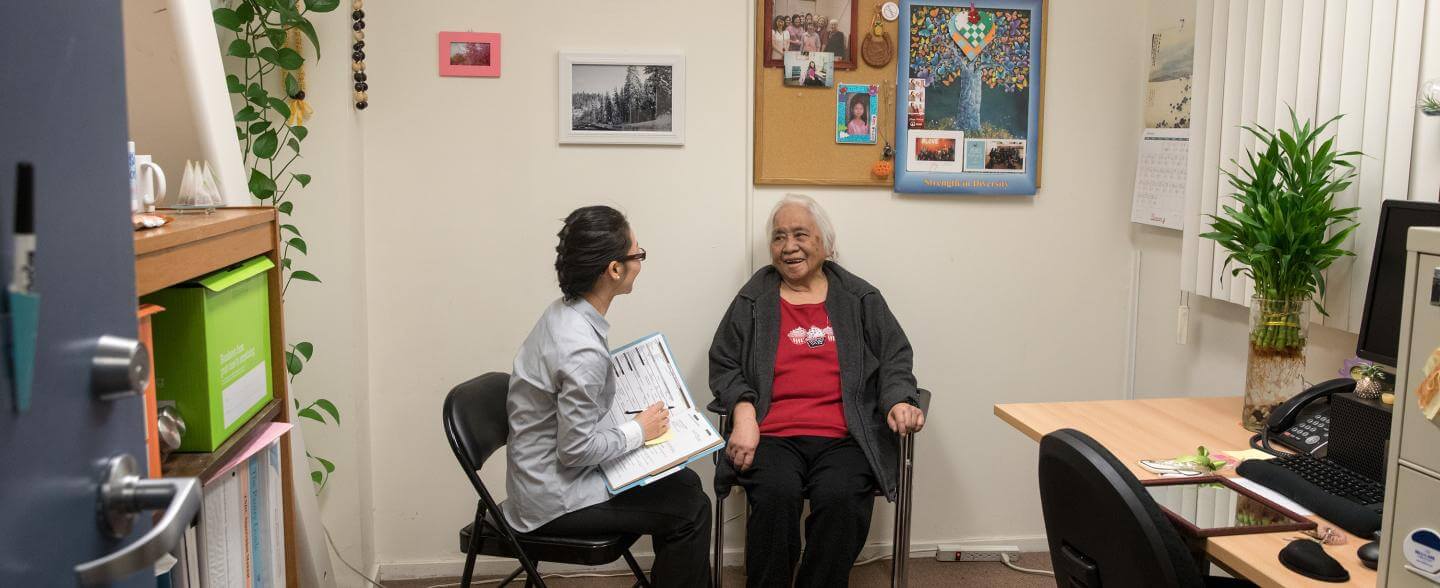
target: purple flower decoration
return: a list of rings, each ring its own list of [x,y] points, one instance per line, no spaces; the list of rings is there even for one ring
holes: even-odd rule
[[[1354,378],[1353,370],[1357,367],[1368,365],[1373,365],[1373,362],[1361,359],[1357,357],[1352,357],[1352,358],[1345,360],[1341,368],[1338,373],[1341,377],[1348,378]]]

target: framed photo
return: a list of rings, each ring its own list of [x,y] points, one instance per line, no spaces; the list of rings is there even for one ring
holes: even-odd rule
[[[645,55],[563,53],[559,53],[559,80],[558,141],[563,143],[634,144],[679,145],[684,144],[685,100],[684,56],[679,54]]]
[[[790,86],[832,87],[834,83],[834,55],[826,52],[786,52],[784,58],[785,65],[782,71],[784,85]]]
[[[501,77],[501,35],[496,33],[442,32],[439,35],[438,60],[440,76],[481,77]]]
[[[840,84],[837,89],[836,142],[842,144],[875,144],[878,131],[878,107],[879,85]]]
[[[1034,195],[1039,184],[1046,0],[937,0],[902,0],[897,77],[905,99],[896,101],[897,145],[901,162],[896,163],[895,191],[905,193],[940,193],[1010,195]]]
[[[851,70],[856,68],[856,32],[858,28],[858,0],[760,0],[766,30],[759,31],[764,44],[763,55],[763,67],[783,67],[785,52],[828,52],[835,56],[834,69]]]

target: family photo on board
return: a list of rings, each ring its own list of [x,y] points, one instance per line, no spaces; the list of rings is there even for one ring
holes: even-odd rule
[[[765,41],[765,67],[780,67],[785,64],[787,52],[823,52],[833,54],[837,67],[843,69],[854,69],[853,51],[856,0],[766,0],[766,16],[770,29]]]

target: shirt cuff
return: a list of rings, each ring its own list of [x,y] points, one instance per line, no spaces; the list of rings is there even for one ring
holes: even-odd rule
[[[632,419],[620,425],[619,429],[624,436],[625,442],[625,447],[627,452],[641,447],[644,441],[643,434],[643,430],[639,423]]]

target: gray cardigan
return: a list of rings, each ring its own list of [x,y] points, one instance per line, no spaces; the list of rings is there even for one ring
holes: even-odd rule
[[[899,402],[918,403],[918,391],[912,369],[912,350],[907,337],[877,289],[832,261],[826,261],[823,270],[829,282],[825,305],[835,336],[841,376],[842,403],[849,433],[861,447],[890,501],[896,497],[896,472],[898,465],[898,441],[885,420],[890,409]],[[770,407],[776,355],[780,339],[780,276],[774,267],[766,266],[757,271],[736,296],[719,325],[709,353],[709,384],[719,403],[732,412],[737,402],[744,400],[754,403],[757,421],[763,421]],[[722,459],[717,470],[717,484],[727,486],[734,473],[730,461]]]

